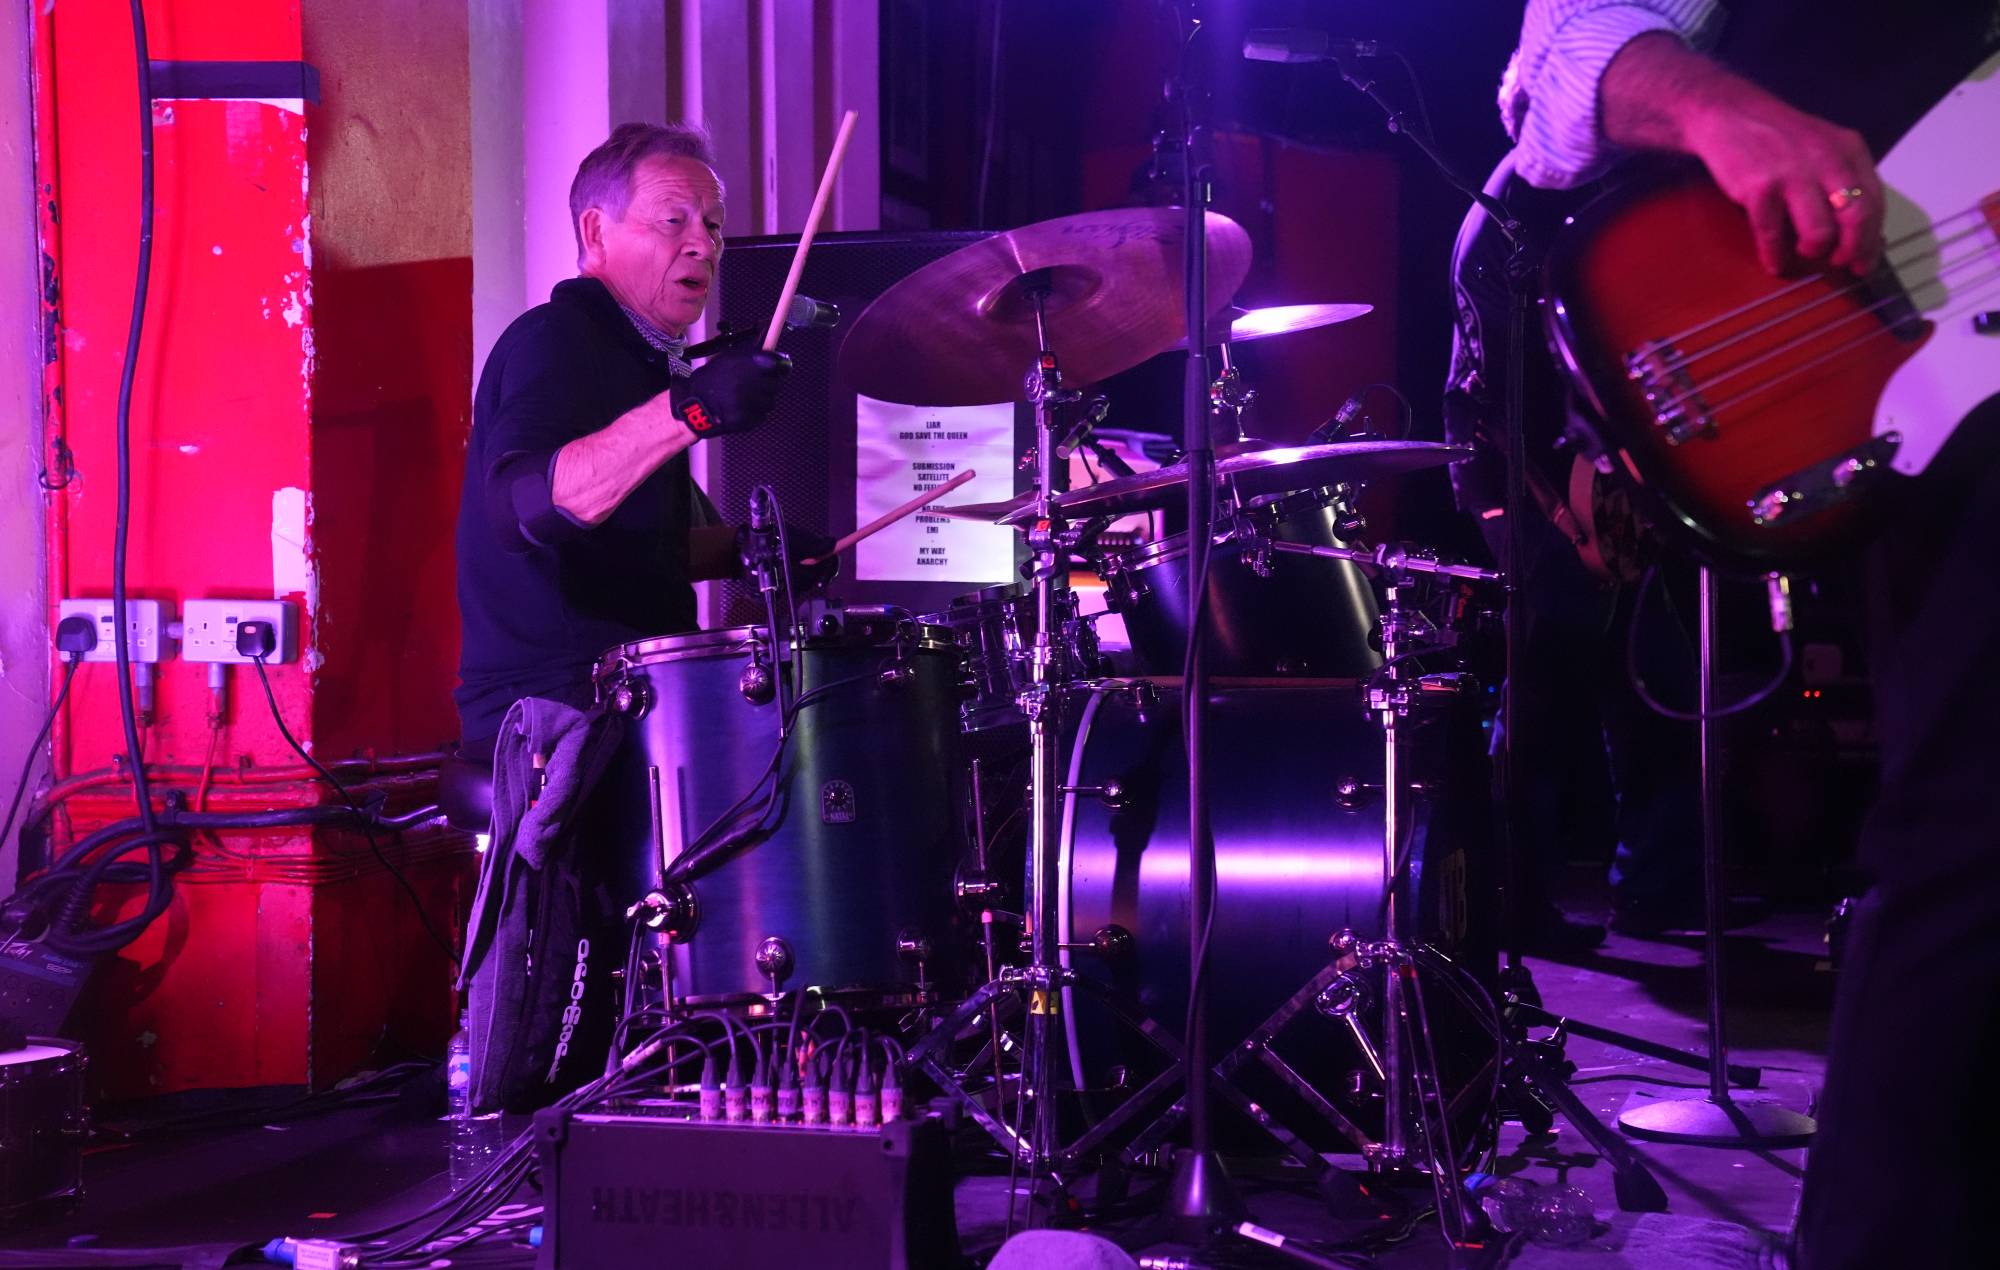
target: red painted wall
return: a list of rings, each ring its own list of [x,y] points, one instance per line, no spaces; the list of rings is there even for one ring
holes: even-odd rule
[[[283,594],[304,606],[303,662],[270,671],[291,731],[323,757],[433,750],[455,732],[449,697],[456,659],[450,535],[470,400],[470,178],[465,5],[442,1],[150,0],[146,7],[153,59],[312,61],[321,72],[321,105],[180,100],[155,103],[156,250],[132,425],[131,594],[165,600]],[[379,1050],[439,1048],[451,1022],[448,964],[423,938],[412,906],[352,836],[323,832],[230,837],[180,889],[173,911],[99,974],[85,1026],[107,1091],[130,1095],[201,1085],[331,1082]],[[50,504],[51,597],[108,596],[114,503],[113,418],[135,262],[138,188],[136,87],[126,5],[115,0],[70,0],[37,9],[38,71],[48,115],[38,145],[50,280],[51,418],[66,431],[80,476]],[[161,665],[157,714],[143,741],[149,764],[200,765],[211,747],[205,667],[173,660]],[[112,667],[92,664],[78,676],[57,744],[58,775],[103,768],[123,749]],[[218,753],[223,767],[292,765],[253,675],[238,671]],[[449,929],[468,864],[462,839],[410,834],[397,846],[438,924]],[[326,790],[305,784],[228,793],[231,806],[326,800]],[[274,499],[304,498],[304,541],[274,541]],[[74,831],[130,812],[110,796],[68,806]]]

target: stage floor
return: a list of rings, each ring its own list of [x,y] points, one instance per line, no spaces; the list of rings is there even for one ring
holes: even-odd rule
[[[436,1085],[418,1081],[401,1098],[282,1124],[95,1148],[86,1160],[88,1195],[80,1211],[58,1223],[0,1234],[0,1249],[49,1249],[58,1259],[38,1264],[91,1264],[94,1258],[60,1252],[65,1246],[102,1249],[199,1244],[211,1251],[286,1234],[329,1234],[372,1227],[437,1198],[443,1192],[444,1126],[422,1115],[423,1096],[438,1097]],[[1718,1270],[1769,1265],[1794,1215],[1804,1150],[1754,1152],[1656,1144],[1638,1146],[1671,1200],[1668,1214],[1619,1214],[1609,1169],[1579,1133],[1559,1120],[1555,1134],[1531,1139],[1511,1125],[1502,1139],[1497,1172],[1577,1186],[1592,1197],[1600,1223],[1596,1238],[1574,1249],[1490,1246],[1474,1263],[1528,1268],[1701,1266]],[[1793,912],[1729,935],[1729,1026],[1735,1061],[1763,1067],[1762,1096],[1808,1111],[1820,1081],[1832,976],[1819,967],[1824,954],[1819,914]],[[1698,1050],[1705,1037],[1700,938],[1641,940],[1613,936],[1603,949],[1570,965],[1531,961],[1534,979],[1550,1009],[1655,1041]],[[1576,1037],[1567,1050],[1579,1069],[1574,1087],[1587,1106],[1609,1122],[1630,1102],[1706,1089],[1701,1073]],[[969,1177],[958,1188],[963,1246],[983,1260],[999,1243],[1004,1230],[1007,1178]],[[1251,1183],[1252,1215],[1297,1237],[1326,1237],[1331,1231],[1317,1206],[1283,1188]],[[1449,1265],[1434,1222],[1426,1222],[1404,1243],[1376,1255],[1384,1270],[1412,1270]],[[451,1253],[453,1265],[527,1265],[529,1249],[499,1244]],[[1110,1230],[1136,1251],[1165,1251],[1139,1227]],[[159,1264],[202,1264],[194,1254]]]

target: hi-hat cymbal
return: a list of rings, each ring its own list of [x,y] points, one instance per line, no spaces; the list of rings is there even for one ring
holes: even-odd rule
[[[1472,456],[1471,448],[1426,441],[1355,441],[1251,451],[1219,458],[1214,467],[1218,480],[1227,482],[1241,500],[1345,482],[1359,484],[1461,461]],[[1158,509],[1184,501],[1188,473],[1185,461],[1131,476],[1118,478],[1058,495],[1054,503],[1062,518],[1072,521]],[[1034,516],[1033,495],[1022,495],[1003,502],[973,505],[934,506],[929,510],[956,517],[1008,524],[1021,524]]]
[[[841,370],[857,392],[882,400],[934,406],[992,403],[1022,399],[1024,378],[1040,348],[1033,303],[1021,280],[1034,277],[1047,288],[1046,319],[1049,341],[1070,386],[1095,383],[1159,354],[1185,340],[1183,267],[1184,213],[1178,209],[1130,208],[1080,214],[1032,224],[975,242],[905,278],[872,302],[853,323],[840,347]],[[1250,238],[1234,221],[1213,212],[1207,214],[1209,296],[1214,313],[1222,313],[1248,273]]]
[[[1206,335],[1210,344],[1239,344],[1348,321],[1372,312],[1372,305],[1358,303],[1340,304],[1327,303],[1274,306],[1254,309],[1232,309],[1224,315],[1228,321],[1226,332],[1219,324],[1210,327]],[[1172,349],[1186,349],[1185,335],[1173,344]]]

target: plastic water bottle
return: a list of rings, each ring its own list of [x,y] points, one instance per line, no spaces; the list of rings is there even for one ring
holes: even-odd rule
[[[502,1130],[498,1113],[481,1116],[472,1115],[469,1032],[461,1020],[461,1026],[449,1043],[446,1060],[447,1106],[446,1119],[449,1123],[448,1170],[450,1185],[455,1192],[480,1175],[491,1163],[498,1152]]]
[[[1595,1214],[1590,1198],[1572,1186],[1542,1186],[1521,1177],[1496,1178],[1483,1173],[1473,1173],[1466,1178],[1464,1185],[1477,1202],[1492,1228],[1502,1234],[1525,1234],[1535,1242],[1553,1246],[1571,1246],[1589,1239],[1595,1230]]]

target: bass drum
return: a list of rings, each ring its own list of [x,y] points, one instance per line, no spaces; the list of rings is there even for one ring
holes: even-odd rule
[[[1209,780],[1217,882],[1209,967],[1210,1052],[1218,1058],[1249,1035],[1332,959],[1328,940],[1346,928],[1367,939],[1383,934],[1384,870],[1381,731],[1364,707],[1360,686],[1269,681],[1215,692],[1209,716]],[[1189,982],[1189,873],[1185,751],[1178,689],[1128,679],[1084,686],[1067,714],[1073,721],[1066,783],[1083,791],[1066,796],[1061,836],[1059,938],[1064,945],[1090,945],[1063,954],[1080,975],[1096,979],[1176,1037],[1183,1034]],[[1425,940],[1476,963],[1494,904],[1472,901],[1487,852],[1484,769],[1478,722],[1469,709],[1412,718],[1405,752],[1425,793],[1406,799],[1408,875],[1398,897]],[[1074,1074],[1080,1087],[1102,1089],[1157,1059],[1155,1051],[1083,993],[1073,993],[1070,1021]],[[1364,1061],[1345,1029],[1307,1008],[1280,1038],[1279,1051],[1324,1097],[1337,1102]],[[1428,994],[1434,1027],[1452,1020],[1467,1052],[1440,1060],[1463,1081],[1493,1050],[1441,988]],[[1283,1091],[1258,1090],[1259,1102],[1278,1105]],[[1372,1111],[1364,1105],[1352,1113],[1363,1124]]]
[[[946,631],[919,623],[901,610],[848,610],[789,648],[785,667],[796,666],[804,696],[789,738],[781,746],[771,642],[763,628],[743,627],[642,641],[607,653],[597,668],[598,696],[632,720],[626,739],[601,785],[633,901],[658,885],[665,865],[752,795],[761,775],[776,768],[762,804],[767,835],[692,883],[693,932],[673,947],[673,995],[681,1005],[748,1004],[777,991],[813,987],[854,1007],[895,1006],[933,999],[955,945],[952,879],[963,836],[960,806],[959,653]]]

